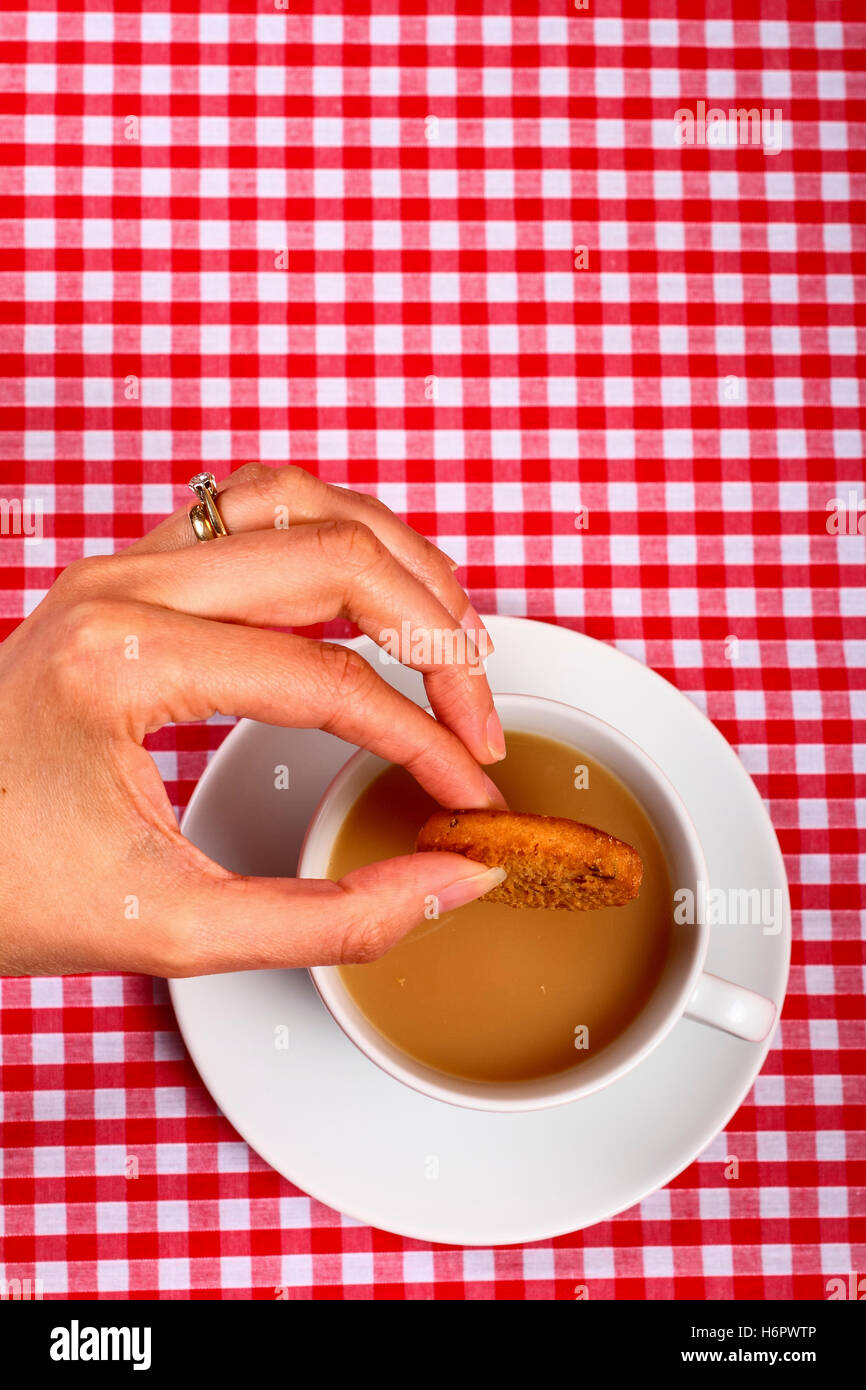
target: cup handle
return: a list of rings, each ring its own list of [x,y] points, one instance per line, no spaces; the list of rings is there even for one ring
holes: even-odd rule
[[[707,972],[702,972],[685,1011],[685,1016],[749,1041],[758,1042],[766,1038],[776,1018],[776,1005],[769,999],[757,993]]]

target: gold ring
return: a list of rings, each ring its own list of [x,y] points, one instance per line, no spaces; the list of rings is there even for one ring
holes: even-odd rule
[[[197,541],[207,541],[229,534],[218,508],[216,481],[213,473],[203,472],[190,479],[188,486],[200,500],[190,509],[189,516],[193,531]]]

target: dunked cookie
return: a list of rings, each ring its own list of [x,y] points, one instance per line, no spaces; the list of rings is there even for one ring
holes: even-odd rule
[[[418,834],[416,850],[457,852],[485,864],[504,868],[509,876],[481,901],[499,902],[515,907],[561,909],[581,911],[623,905],[638,895],[643,871],[641,857],[633,847],[596,828],[564,818],[494,810],[438,811],[431,815]]]

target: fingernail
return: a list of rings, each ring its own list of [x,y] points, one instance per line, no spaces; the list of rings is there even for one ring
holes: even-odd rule
[[[483,781],[489,800],[491,806],[498,809],[508,809],[507,803],[501,791],[486,773],[482,773]]]
[[[491,756],[498,762],[506,757],[506,744],[503,729],[498,715],[495,710],[489,715],[486,726],[486,740]]]
[[[438,893],[438,906],[440,913],[455,909],[479,898],[502,883],[507,876],[507,871],[500,867],[484,868],[474,865],[479,871],[451,883]]]
[[[460,621],[460,625],[471,637],[482,660],[492,653],[495,649],[489,634],[476,610],[470,603]]]

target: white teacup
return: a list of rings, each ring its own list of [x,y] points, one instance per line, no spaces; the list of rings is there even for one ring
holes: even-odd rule
[[[504,1083],[477,1082],[447,1075],[407,1055],[376,1030],[351,997],[336,967],[315,967],[309,971],[319,995],[339,1026],[367,1057],[396,1079],[433,1098],[470,1108],[491,1111],[520,1111],[545,1108],[576,1100],[611,1083],[645,1058],[684,1016],[756,1043],[767,1037],[777,1010],[770,999],[703,971],[711,931],[700,915],[696,924],[673,923],[667,960],[656,988],[641,1012],[614,1041],[572,1070],[532,1080]],[[613,772],[642,805],[664,851],[674,889],[690,889],[696,902],[708,881],[706,865],[694,825],[672,784],[652,759],[624,734],[592,715],[564,704],[533,696],[509,694],[494,697],[504,729],[542,735],[575,747]],[[355,800],[387,764],[363,749],[350,759],[330,784],[308,827],[297,868],[300,878],[324,878],[339,829]]]

